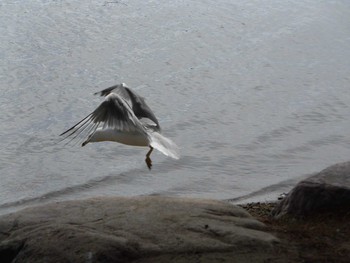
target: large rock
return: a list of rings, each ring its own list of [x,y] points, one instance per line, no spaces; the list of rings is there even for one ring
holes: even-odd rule
[[[268,233],[264,232],[264,225],[253,218],[242,208],[218,201],[157,197],[137,197],[133,198],[97,198],[86,200],[61,202],[23,210],[0,218],[0,254],[1,262],[148,262],[264,262],[273,258],[277,262],[286,262],[286,258],[280,251],[277,257],[274,252],[278,243],[277,238]]]
[[[302,217],[310,215],[310,214],[322,211],[327,211],[350,207],[350,162],[345,162],[334,165],[298,183],[276,207],[273,212],[273,215],[277,218],[287,215],[298,217]]]

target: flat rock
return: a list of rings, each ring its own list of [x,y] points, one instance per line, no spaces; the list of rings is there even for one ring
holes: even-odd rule
[[[289,215],[297,217],[302,217],[322,211],[328,211],[346,207],[350,207],[350,162],[344,162],[331,166],[312,176],[298,183],[276,207],[272,212],[275,218],[279,218],[285,215]]]
[[[266,232],[264,224],[254,219],[242,208],[220,201],[149,196],[143,197],[123,198],[119,197],[107,198],[98,198],[76,201],[59,202],[27,209],[0,217],[0,256],[1,262],[139,262],[266,262],[273,258],[275,262],[288,262],[279,249],[277,258],[275,253],[280,241],[274,236]]]

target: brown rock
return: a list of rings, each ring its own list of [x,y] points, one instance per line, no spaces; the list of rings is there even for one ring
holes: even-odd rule
[[[278,218],[284,215],[290,215],[298,217],[306,216],[319,211],[328,211],[340,208],[349,207],[350,210],[350,162],[346,162],[331,166],[324,170],[298,183],[276,207],[272,212],[275,217]]]

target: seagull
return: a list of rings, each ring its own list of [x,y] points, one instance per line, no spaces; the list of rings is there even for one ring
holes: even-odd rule
[[[144,98],[138,95],[123,83],[105,89],[99,92],[94,93],[94,95],[99,95],[105,98],[103,102],[91,113],[72,127],[65,131],[59,136],[66,136],[62,140],[66,139],[71,136],[71,141],[79,136],[86,136],[82,146],[93,142],[112,141],[128,145],[149,147],[145,161],[148,167],[151,171],[152,163],[150,156],[154,148],[158,150],[165,155],[175,159],[179,159],[178,148],[175,143],[161,134],[161,129],[157,119],[152,111],[146,103]]]

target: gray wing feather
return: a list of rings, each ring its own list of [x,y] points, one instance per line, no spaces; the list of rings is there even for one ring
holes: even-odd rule
[[[95,110],[83,119],[72,127],[61,134],[59,136],[66,135],[64,139],[74,135],[73,139],[83,133],[86,134],[86,133],[91,134],[95,132],[98,127],[103,125],[103,128],[110,128],[122,131],[143,131],[144,129],[130,108],[125,102],[122,98],[117,95],[112,93],[112,94],[107,95],[105,101],[100,104]]]
[[[108,88],[94,94],[96,95],[107,96],[114,93],[118,95],[124,99],[133,111],[133,112],[138,119],[144,119],[146,118],[150,120],[150,121],[145,122],[148,123],[152,122],[155,124],[149,125],[149,126],[159,131],[160,130],[160,126],[158,121],[154,114],[150,108],[146,103],[144,98],[139,95],[135,92],[130,89],[124,84],[120,84]]]

